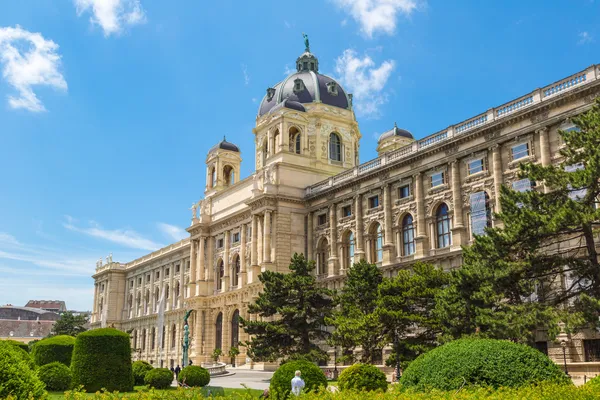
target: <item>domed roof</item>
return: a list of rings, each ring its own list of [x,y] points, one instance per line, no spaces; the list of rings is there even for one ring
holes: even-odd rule
[[[223,140],[217,144],[212,147],[209,151],[209,153],[211,153],[219,149],[235,152],[240,152],[238,146],[234,144],[227,141],[226,140],[225,135],[223,139]]]
[[[318,102],[346,109],[351,109],[351,94],[347,94],[343,87],[335,80],[328,76],[318,73],[318,59],[307,49],[297,60],[296,63],[297,71],[289,75],[286,79],[267,89],[267,94],[263,99],[259,107],[258,116],[262,116],[283,107],[295,109],[299,111],[305,111],[302,105],[307,103]]]
[[[394,128],[381,134],[378,140],[378,144],[385,140],[392,137],[402,137],[414,140],[414,138],[412,134],[407,130],[403,129],[397,127],[396,123],[395,122],[394,127]]]

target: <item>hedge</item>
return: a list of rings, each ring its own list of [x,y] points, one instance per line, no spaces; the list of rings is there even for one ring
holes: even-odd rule
[[[153,366],[147,362],[142,360],[139,360],[132,363],[132,371],[134,378],[134,385],[139,386],[145,384],[145,376],[147,372],[153,369]]]
[[[342,390],[350,390],[348,389],[371,391],[386,391],[388,385],[386,375],[375,366],[368,364],[355,364],[343,370],[339,377],[339,389]]]
[[[495,388],[502,387],[517,387],[536,383],[549,382],[560,384],[571,384],[570,380],[558,366],[545,355],[532,347],[502,340],[469,338],[454,341],[434,349],[420,356],[410,364],[402,376],[400,382],[403,387],[412,388],[419,390],[431,389],[448,390],[455,390],[469,385],[487,386]]]
[[[291,391],[291,380],[294,378],[296,369],[301,371],[301,377],[305,383],[304,392],[316,391],[320,386],[327,387],[327,380],[324,374],[319,367],[309,361],[301,360],[287,362],[278,368],[272,377],[270,383],[270,393],[275,400],[280,399],[286,399]]]
[[[27,354],[21,349],[9,343],[0,343],[0,398],[5,399],[12,395],[14,399],[23,400],[31,398],[36,399],[46,399],[47,395],[44,384],[37,376],[35,372],[23,357],[23,353]]]
[[[149,371],[145,374],[144,382],[151,387],[158,389],[165,389],[169,387],[173,381],[174,377],[173,372],[166,368],[156,368]]]
[[[54,362],[60,362],[70,367],[72,354],[75,343],[75,337],[64,335],[60,335],[41,340],[34,345],[32,351],[32,356],[36,365],[40,366]]]
[[[207,369],[197,366],[192,365],[183,368],[178,375],[178,381],[192,387],[202,387],[207,385],[210,381],[210,374]]]
[[[73,373],[73,383],[75,387],[81,385],[89,392],[95,392],[103,388],[109,391],[119,391],[124,392],[133,390],[134,381],[132,372],[130,336],[126,333],[113,328],[100,328],[81,333],[77,335],[72,357],[71,369]]]
[[[72,377],[71,369],[62,363],[57,361],[43,365],[39,368],[37,373],[39,378],[46,385],[46,389],[52,391],[63,391],[67,390],[71,387]]]
[[[2,342],[13,345],[20,348],[26,352],[29,353],[29,345],[26,343],[10,339],[5,339],[7,340],[1,340],[0,342]]]

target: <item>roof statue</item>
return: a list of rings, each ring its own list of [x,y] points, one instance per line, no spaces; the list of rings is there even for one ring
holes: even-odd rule
[[[302,34],[304,39],[305,49],[306,52],[310,52],[310,48],[308,35],[303,32]]]

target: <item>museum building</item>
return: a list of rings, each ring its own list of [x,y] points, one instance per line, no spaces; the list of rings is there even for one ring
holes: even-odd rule
[[[210,361],[213,350],[220,347],[226,355],[229,348],[249,338],[238,326],[239,317],[256,318],[246,310],[262,288],[257,276],[264,270],[287,272],[291,256],[297,251],[316,261],[316,273],[321,284],[337,289],[342,286],[346,270],[360,257],[378,265],[386,276],[394,276],[398,270],[409,268],[418,259],[449,269],[461,267],[461,246],[471,243],[474,234],[483,234],[485,227],[500,224],[491,216],[500,210],[499,193],[502,184],[518,190],[544,190],[543,184],[518,178],[518,164],[528,161],[546,165],[560,161],[561,140],[557,130],[576,129],[569,119],[591,108],[594,100],[600,93],[600,66],[593,66],[418,140],[412,133],[395,125],[375,142],[379,157],[359,165],[361,135],[352,104],[352,97],[338,81],[319,72],[318,58],[307,49],[296,61],[296,72],[269,88],[260,104],[253,133],[255,137],[255,172],[244,179],[240,178],[241,150],[225,138],[209,150],[206,159],[206,186],[203,199],[193,205],[189,237],[128,263],[98,261],[96,268],[92,326],[113,326],[131,333],[134,359],[144,359],[159,367],[181,364],[184,313],[190,309],[190,359],[196,364]],[[600,373],[600,334],[594,331],[562,336],[571,373],[591,376]],[[536,346],[557,361],[563,362],[563,348],[539,332]],[[264,364],[251,362],[241,346],[235,364],[264,369]],[[382,362],[391,349],[382,349]]]

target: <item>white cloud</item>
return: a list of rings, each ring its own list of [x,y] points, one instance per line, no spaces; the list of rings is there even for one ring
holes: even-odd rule
[[[589,32],[585,31],[579,33],[579,39],[578,44],[581,45],[594,42],[594,38]]]
[[[420,7],[422,0],[334,0],[340,9],[350,14],[352,18],[360,24],[362,32],[369,38],[375,33],[379,31],[389,35],[395,32],[398,14],[409,16]]]
[[[244,64],[241,65],[244,78],[244,81],[246,86],[249,85],[250,81],[250,78],[247,70],[247,66]]]
[[[150,251],[154,251],[164,246],[149,239],[145,238],[133,230],[125,229],[108,230],[104,229],[98,224],[92,221],[89,222],[92,226],[85,228],[79,227],[75,225],[75,221],[72,217],[66,216],[66,222],[63,223],[63,227],[72,231],[85,234],[86,235],[102,239],[130,248]]]
[[[297,71],[296,70],[291,68],[290,69],[290,64],[286,64],[284,68],[284,75],[288,76],[289,75]]]
[[[106,37],[112,34],[118,34],[122,32],[124,26],[140,24],[146,22],[146,16],[140,0],[74,0],[78,16],[88,12],[92,14],[90,18],[91,23],[100,25]]]
[[[295,27],[295,23],[290,23],[289,21],[285,20],[284,21],[284,26],[289,29],[290,29]]]
[[[16,238],[8,233],[0,232],[0,244],[5,244],[17,246],[20,245],[20,244]]]
[[[164,223],[158,223],[159,229],[169,238],[176,241],[179,241],[187,237],[189,237],[189,233],[183,229],[179,227],[172,225]]]
[[[354,108],[357,114],[362,116],[375,118],[379,116],[379,107],[387,102],[387,95],[384,89],[387,82],[395,66],[394,60],[387,60],[377,66],[371,57],[367,55],[361,58],[355,50],[347,49],[336,60],[335,72],[338,78],[349,92],[353,94],[353,102]]]
[[[67,91],[67,84],[63,76],[59,71],[61,58],[57,51],[59,46],[51,40],[47,40],[39,33],[33,33],[23,29],[18,24],[15,28],[9,27],[0,28],[0,61],[4,66],[2,73],[3,78],[18,91],[19,96],[8,96],[9,106],[15,109],[22,108],[34,112],[46,111],[44,106],[33,91],[33,86],[47,86],[57,89]]]

